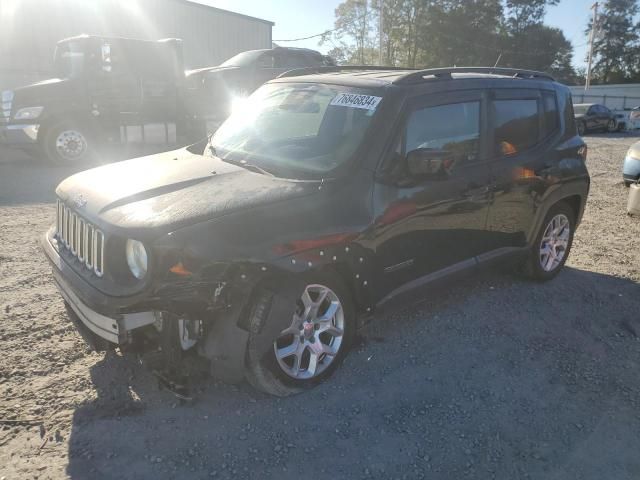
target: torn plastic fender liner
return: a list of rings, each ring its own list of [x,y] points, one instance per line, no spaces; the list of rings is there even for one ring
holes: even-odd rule
[[[198,354],[210,360],[210,372],[212,376],[228,383],[237,383],[243,380],[244,376],[245,356],[249,333],[245,327],[244,317],[250,315],[252,293],[261,279],[260,274],[249,280],[245,274],[237,274],[234,278],[220,279],[211,299],[213,319],[205,324],[205,335],[203,340],[198,346]]]

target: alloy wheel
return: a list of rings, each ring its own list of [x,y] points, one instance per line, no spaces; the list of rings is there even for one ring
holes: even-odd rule
[[[307,285],[296,305],[296,311],[293,316],[291,325],[286,329],[282,331],[274,343],[274,352],[278,365],[285,374],[297,380],[304,380],[316,377],[326,370],[335,359],[343,343],[345,322],[343,306],[335,292],[326,286],[315,284]]]
[[[541,241],[539,252],[540,265],[544,271],[550,272],[556,269],[562,262],[567,252],[571,230],[570,222],[567,216],[563,214],[557,214],[551,220],[546,228]]]

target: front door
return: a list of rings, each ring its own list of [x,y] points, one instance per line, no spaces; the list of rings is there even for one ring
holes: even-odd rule
[[[379,275],[379,296],[383,295],[407,282],[454,265],[473,262],[473,257],[487,251],[486,222],[489,198],[488,190],[489,172],[484,154],[485,148],[486,100],[481,92],[459,92],[454,95],[408,99],[404,120],[380,173],[374,192],[375,227],[374,232]],[[419,149],[433,152],[444,157],[442,170],[434,175],[424,176],[413,174],[408,170],[407,153]]]

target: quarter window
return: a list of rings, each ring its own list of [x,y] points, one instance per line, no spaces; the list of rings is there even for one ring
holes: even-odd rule
[[[445,151],[452,154],[452,160],[454,164],[463,161],[474,161],[478,158],[480,130],[479,126],[480,102],[471,102],[451,104],[424,108],[413,112],[407,124],[405,142],[405,153],[420,148]]]
[[[559,121],[558,110],[555,93],[546,91],[542,93],[542,97],[544,112],[544,136],[550,135],[558,129],[559,125]]]
[[[516,100],[497,100],[493,102],[494,106],[495,120],[495,145],[498,153],[502,155],[512,155],[529,148],[537,143],[539,132],[538,101],[534,99],[520,99]]]

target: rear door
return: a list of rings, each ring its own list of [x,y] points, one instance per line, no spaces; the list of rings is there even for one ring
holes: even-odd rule
[[[555,144],[552,137],[559,135],[559,118],[556,94],[553,90],[501,90],[495,91],[490,105],[492,137],[491,186],[492,196],[488,219],[492,250],[526,246],[527,236],[534,220],[534,216],[547,187],[547,172],[553,167],[557,154],[550,146]]]
[[[376,256],[379,262],[381,296],[409,281],[460,263],[473,264],[473,257],[486,251],[486,220],[489,200],[488,187],[490,176],[484,153],[486,134],[486,100],[480,91],[468,91],[409,99],[406,103],[403,122],[396,135],[393,146],[382,166],[374,194]],[[448,153],[447,171],[436,178],[415,178],[407,171],[406,154],[415,149],[432,149]]]

